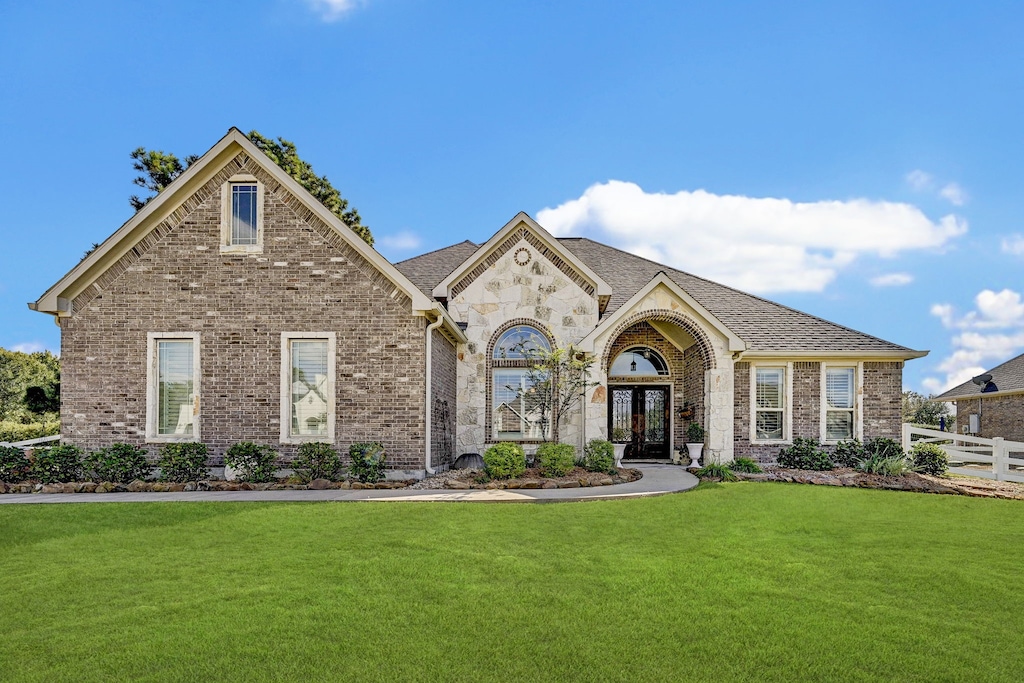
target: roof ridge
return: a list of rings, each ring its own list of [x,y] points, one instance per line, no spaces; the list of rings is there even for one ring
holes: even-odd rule
[[[589,238],[580,236],[581,237],[563,238],[556,239],[569,239],[584,240],[627,255],[631,257],[645,261],[668,271],[667,276],[671,272],[679,273],[730,291],[750,297],[771,305],[802,315],[842,329],[889,345],[897,348],[911,351],[912,349],[881,338],[840,324],[780,303],[707,278],[673,268],[667,265],[653,260]],[[682,283],[677,284],[682,287]]]
[[[475,247],[480,246],[468,239],[458,243],[455,243],[410,257],[401,261],[395,262],[396,265],[410,261],[446,250],[456,246],[459,246],[467,243]]]

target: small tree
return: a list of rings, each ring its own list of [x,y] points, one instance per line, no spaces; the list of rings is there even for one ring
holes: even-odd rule
[[[955,419],[951,412],[949,403],[934,400],[934,395],[926,396],[914,391],[904,391],[902,395],[902,415],[903,421],[919,425],[938,426],[942,418],[945,418],[947,426],[952,425]]]
[[[544,441],[558,441],[560,423],[576,404],[582,401],[588,389],[599,383],[590,381],[589,374],[595,359],[587,356],[572,344],[562,346],[556,345],[552,350],[532,345],[521,345],[519,349],[531,363],[527,371],[528,387],[506,387],[516,393],[517,398],[524,398],[531,411],[536,414],[541,426],[541,433]]]

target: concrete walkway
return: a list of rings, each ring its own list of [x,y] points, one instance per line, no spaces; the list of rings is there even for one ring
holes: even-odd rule
[[[618,485],[569,489],[426,490],[393,489],[389,490],[310,490],[154,493],[56,494],[0,494],[0,504],[33,503],[187,502],[208,501],[232,502],[243,501],[281,502],[286,501],[305,502],[334,501],[497,502],[561,502],[646,497],[686,491],[698,485],[698,479],[680,466],[657,464],[638,464],[634,466],[643,472],[643,477],[637,481]]]

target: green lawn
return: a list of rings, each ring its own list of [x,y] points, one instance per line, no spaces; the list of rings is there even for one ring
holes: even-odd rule
[[[703,486],[689,493],[644,500],[534,505],[343,503],[304,504],[182,503],[0,506],[0,680],[489,680],[781,680],[1020,681],[1024,676],[1024,508],[1021,502],[824,487],[744,483]]]

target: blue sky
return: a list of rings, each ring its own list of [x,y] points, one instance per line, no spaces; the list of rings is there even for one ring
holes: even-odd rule
[[[0,2],[0,119],[5,157],[0,174],[0,347],[59,349],[59,331],[50,318],[25,307],[72,267],[91,244],[105,238],[132,215],[130,153],[137,145],[185,154],[205,152],[232,126],[286,138],[358,208],[385,256],[397,260],[462,240],[483,241],[522,209],[557,234],[590,236],[931,354],[906,366],[905,387],[934,392],[1024,351],[1024,194],[1020,192],[1024,154],[1024,7],[1017,3],[929,3],[435,2],[424,0],[251,0],[245,3]]]

